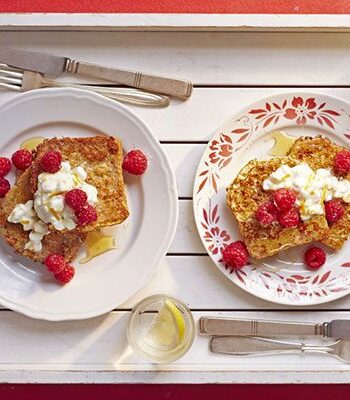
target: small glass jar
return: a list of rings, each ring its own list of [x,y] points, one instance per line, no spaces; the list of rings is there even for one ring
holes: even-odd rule
[[[190,309],[181,301],[165,294],[157,294],[148,297],[139,302],[133,309],[128,323],[127,334],[128,342],[135,352],[141,356],[155,363],[167,363],[175,361],[184,355],[190,348],[194,340],[195,334],[195,323]],[[182,337],[180,342],[176,343],[172,346],[165,346],[157,342],[150,333],[158,315],[164,305],[166,300],[170,301],[177,309],[181,314],[184,328]]]

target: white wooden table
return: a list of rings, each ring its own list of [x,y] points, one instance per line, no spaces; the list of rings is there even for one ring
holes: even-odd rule
[[[128,382],[166,383],[170,382],[197,383],[211,382],[228,383],[283,383],[350,382],[350,367],[334,359],[315,355],[303,357],[298,355],[252,358],[225,357],[209,353],[207,339],[197,335],[193,347],[184,358],[171,365],[154,366],[135,355],[127,345],[125,330],[131,307],[140,299],[151,293],[166,292],[184,300],[193,311],[196,319],[203,315],[212,315],[316,321],[350,317],[350,296],[322,306],[295,309],[271,304],[247,294],[229,282],[216,268],[206,254],[197,234],[192,211],[192,184],[198,162],[208,140],[220,124],[241,108],[267,95],[302,88],[334,95],[350,101],[350,33],[279,33],[229,32],[225,33],[187,32],[2,32],[0,34],[0,45],[59,54],[121,67],[131,68],[188,78],[195,83],[194,96],[187,102],[174,102],[166,109],[132,108],[152,129],[168,153],[177,177],[180,217],[176,235],[166,258],[153,278],[144,290],[128,301],[124,308],[90,320],[54,323],[32,320],[6,309],[0,309],[0,381],[26,383],[94,382],[99,383]],[[16,95],[8,92],[0,94],[0,101],[4,101]]]

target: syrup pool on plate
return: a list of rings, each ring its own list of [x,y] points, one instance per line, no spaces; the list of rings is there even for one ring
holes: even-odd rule
[[[289,135],[284,132],[280,131],[274,131],[270,133],[270,135],[274,140],[275,141],[274,145],[270,151],[269,150],[269,155],[274,156],[281,156],[286,155],[293,145],[296,139],[295,137]]]
[[[39,144],[43,142],[45,138],[43,137],[39,137],[33,137],[25,140],[21,143],[20,148],[22,149],[26,149],[31,151],[35,149]]]
[[[115,244],[114,235],[108,235],[104,234],[101,230],[95,230],[97,231],[88,232],[85,243],[86,249],[86,256],[82,259],[78,261],[81,263],[85,263],[89,261],[95,257],[104,253],[111,250],[115,249]]]

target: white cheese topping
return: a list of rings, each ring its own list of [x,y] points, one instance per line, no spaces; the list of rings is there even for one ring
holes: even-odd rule
[[[334,198],[342,200],[347,203],[350,203],[350,181],[345,179],[339,179],[333,175],[330,169],[320,169],[313,171],[308,164],[303,163],[292,167],[283,165],[271,174],[263,183],[263,190],[277,190],[281,188],[288,188],[296,191],[297,195],[297,199],[296,203],[300,208],[300,214],[303,221],[308,220],[314,215],[321,215],[325,213],[324,208],[324,202]]]
[[[76,227],[76,219],[73,210],[65,204],[64,198],[67,191],[78,188],[86,192],[88,199],[87,201],[94,207],[97,202],[97,189],[93,186],[85,182],[87,174],[83,167],[79,166],[72,169],[69,162],[62,162],[61,169],[57,172],[52,174],[47,172],[41,173],[38,177],[38,189],[34,197],[34,209],[41,220],[46,223],[50,223],[59,231],[66,229],[71,230]]]
[[[12,211],[7,220],[12,223],[21,223],[25,231],[31,231],[29,234],[29,241],[25,244],[25,248],[34,252],[40,252],[42,249],[42,240],[45,235],[49,233],[49,231],[46,224],[39,220],[35,211],[33,207],[33,200],[29,200],[24,204],[18,204]]]
[[[12,211],[7,220],[13,223],[21,223],[25,231],[31,231],[29,234],[29,239],[24,248],[39,253],[42,249],[42,240],[45,235],[49,234],[49,230],[47,224],[51,223],[58,231],[66,229],[71,230],[76,227],[76,219],[73,210],[65,204],[65,193],[70,190],[79,188],[87,194],[87,202],[93,206],[97,205],[97,188],[85,182],[87,174],[84,168],[80,166],[72,169],[69,162],[62,162],[60,170],[53,174],[45,172],[38,175],[38,189],[34,196],[34,201],[30,200],[23,204],[18,204]]]

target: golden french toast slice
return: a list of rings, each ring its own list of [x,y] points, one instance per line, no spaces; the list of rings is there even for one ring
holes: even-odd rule
[[[317,137],[302,137],[296,140],[289,152],[289,155],[297,159],[307,163],[315,170],[321,168],[332,168],[335,156],[340,151],[347,148],[338,145],[326,138],[319,136]],[[329,224],[330,228],[330,232],[321,242],[336,250],[341,248],[346,240],[348,239],[350,232],[350,204],[343,203],[345,210],[343,217],[339,221]],[[350,179],[350,174],[348,174],[347,179]]]
[[[122,171],[122,162],[123,158],[122,147],[122,143],[118,138],[106,136],[94,136],[96,137],[78,138],[55,138],[46,140],[37,146],[35,153],[35,158],[31,170],[31,187],[34,194],[37,189],[38,174],[42,173],[40,163],[43,156],[47,151],[59,151],[62,155],[62,161],[68,161],[72,167],[82,166],[87,173],[87,177],[86,182],[96,187],[98,191],[98,201],[96,207],[98,217],[96,222],[82,227],[75,228],[76,231],[89,231],[98,228],[122,223],[127,218],[129,214],[126,197],[124,181]]]
[[[227,189],[227,203],[233,214],[237,220],[242,238],[246,245],[251,256],[258,259],[274,255],[281,251],[291,247],[307,243],[324,238],[328,234],[329,230],[327,222],[323,215],[315,216],[293,228],[284,228],[277,221],[264,228],[257,220],[255,214],[259,205],[273,198],[272,194],[263,190],[262,185],[264,180],[268,178],[270,174],[284,164],[292,167],[298,164],[298,161],[290,157],[277,157],[269,160],[252,160],[242,169],[232,183]]]
[[[33,198],[33,193],[29,190],[30,184],[30,175],[31,173],[30,168],[19,176],[16,183],[10,190],[2,201],[0,208],[0,232],[8,244],[13,247],[16,252],[36,262],[43,262],[46,257],[52,253],[57,253],[63,255],[66,261],[70,262],[76,257],[79,250],[84,242],[86,234],[75,232],[60,233],[62,232],[52,232],[42,240],[42,251],[35,253],[24,248],[29,239],[29,232],[24,230],[21,224],[17,223],[15,224],[7,221],[8,217],[17,204],[24,203]]]

